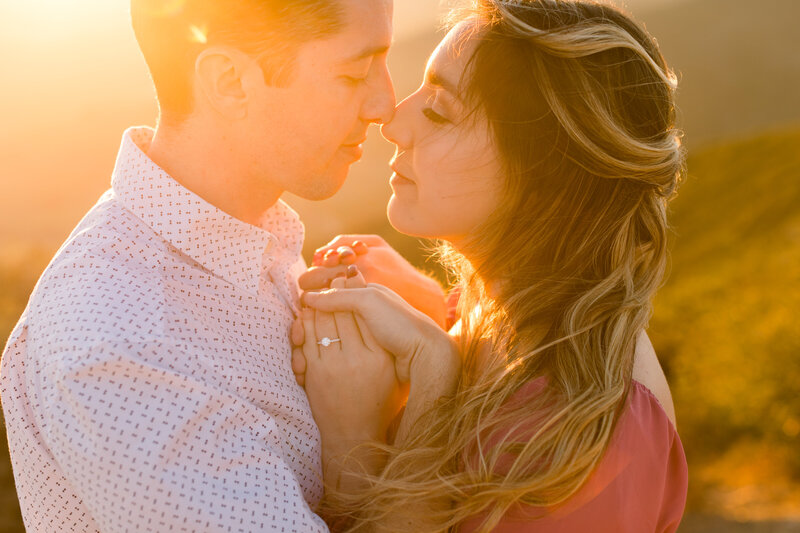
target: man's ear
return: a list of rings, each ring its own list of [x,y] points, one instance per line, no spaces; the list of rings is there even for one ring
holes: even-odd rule
[[[242,78],[245,69],[249,63],[245,55],[237,50],[225,47],[209,47],[201,52],[198,56],[195,63],[195,78],[200,94],[204,96],[211,107],[219,113],[229,119],[241,119],[247,116],[247,95],[243,87]]]

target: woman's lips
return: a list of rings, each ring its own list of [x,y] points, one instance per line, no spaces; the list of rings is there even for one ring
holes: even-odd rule
[[[414,181],[406,177],[402,174],[393,166],[391,167],[394,172],[390,180],[390,184],[393,186],[398,185],[415,185]]]

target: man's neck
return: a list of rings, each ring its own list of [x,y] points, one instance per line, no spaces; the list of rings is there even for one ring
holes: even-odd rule
[[[236,218],[257,227],[265,214],[280,198],[282,191],[255,177],[248,162],[239,157],[231,143],[225,143],[225,134],[202,134],[202,128],[158,126],[147,154],[150,158],[180,184],[214,206]]]

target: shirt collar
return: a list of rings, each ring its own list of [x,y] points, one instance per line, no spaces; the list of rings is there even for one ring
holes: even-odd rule
[[[242,221],[213,206],[177,182],[146,155],[155,131],[147,127],[134,127],[125,131],[112,177],[112,188],[116,196],[124,206],[149,226],[165,240],[215,274],[243,289],[254,294],[258,292],[260,274],[268,270],[277,262],[296,262],[301,252],[304,234],[304,228],[296,212],[281,200],[266,212],[258,227]]]

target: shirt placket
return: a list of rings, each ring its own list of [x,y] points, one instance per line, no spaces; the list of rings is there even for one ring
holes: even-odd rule
[[[281,302],[297,316],[300,313],[297,305],[297,295],[290,282],[290,269],[292,264],[289,260],[277,241],[274,236],[271,236],[263,256],[262,263],[261,282],[260,280],[261,291],[272,289],[272,291]]]

